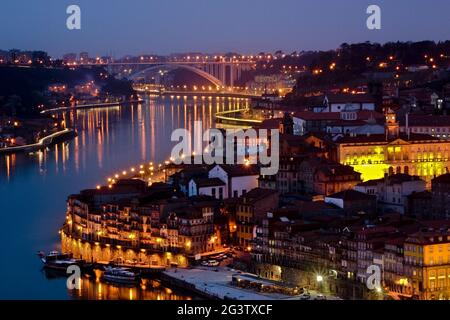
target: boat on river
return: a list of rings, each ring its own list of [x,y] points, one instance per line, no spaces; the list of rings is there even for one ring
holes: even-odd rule
[[[134,284],[138,282],[139,280],[138,274],[134,272],[130,269],[121,267],[117,267],[107,266],[105,269],[104,273],[102,276],[102,280],[109,282],[119,283],[126,284]]]
[[[61,253],[57,251],[52,251],[47,255],[40,251],[39,255],[44,265],[44,268],[57,271],[66,272],[70,266],[77,266],[81,268],[85,266],[85,261],[81,259],[74,259],[72,253]]]

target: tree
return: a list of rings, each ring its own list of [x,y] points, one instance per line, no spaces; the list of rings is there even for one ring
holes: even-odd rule
[[[18,109],[22,109],[23,108],[22,99],[20,96],[16,95],[13,95],[9,96],[5,105],[4,106],[5,110],[6,108],[6,113],[11,116],[16,116],[17,112]]]

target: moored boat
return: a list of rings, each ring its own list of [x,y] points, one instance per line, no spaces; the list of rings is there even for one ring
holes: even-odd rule
[[[127,268],[118,267],[114,267],[108,266],[109,267],[105,267],[105,270],[103,275],[102,276],[102,280],[110,282],[122,283],[129,284],[138,282],[139,279],[137,274],[129,269]]]
[[[60,253],[57,251],[52,251],[47,255],[42,252],[38,253],[44,265],[44,268],[59,271],[66,272],[68,267],[75,265],[80,267],[80,268],[84,266],[85,261],[80,259],[74,259],[71,253]]]

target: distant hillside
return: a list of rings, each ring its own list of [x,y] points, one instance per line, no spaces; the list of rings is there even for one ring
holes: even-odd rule
[[[44,92],[50,84],[59,83],[63,83],[71,87],[76,85],[85,83],[92,80],[101,86],[103,92],[114,95],[131,95],[135,92],[132,88],[131,83],[125,80],[117,80],[110,76],[106,80],[99,75],[108,73],[102,67],[88,68],[78,68],[74,70],[66,68],[17,67],[15,66],[4,66],[0,68],[0,115],[9,113],[12,105],[14,105],[14,110],[21,116],[33,116],[38,113],[37,106],[40,104],[46,104],[47,101]]]

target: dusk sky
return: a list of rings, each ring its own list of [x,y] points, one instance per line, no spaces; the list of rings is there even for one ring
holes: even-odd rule
[[[127,54],[141,54],[146,53],[165,54],[177,52],[199,51],[211,53],[232,51],[247,54],[263,51],[274,51],[279,49],[289,52],[296,50],[334,49],[344,42],[352,43],[366,41],[377,42],[419,40],[450,40],[450,0],[421,1],[415,0],[260,0],[52,0],[25,1],[21,0],[2,0],[0,12],[0,49],[42,49],[57,57],[68,52],[88,51],[92,56],[113,53],[116,58]],[[366,8],[371,4],[378,4],[382,10],[382,29],[373,31],[366,29]],[[81,30],[69,31],[66,27],[66,7],[72,4],[80,5],[82,17]]]

